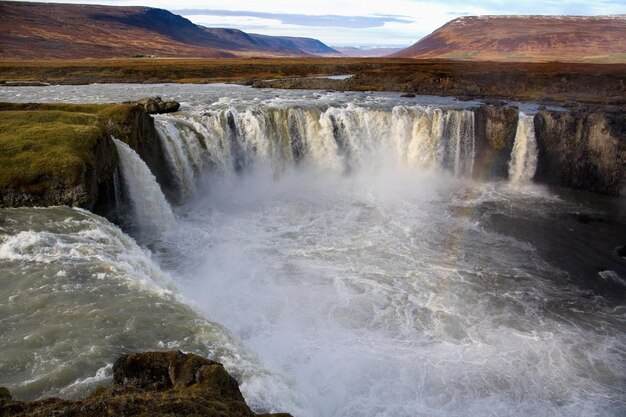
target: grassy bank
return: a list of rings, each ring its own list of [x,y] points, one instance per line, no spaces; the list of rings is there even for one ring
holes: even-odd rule
[[[57,104],[26,104],[0,103],[0,189],[19,188],[24,192],[38,194],[43,192],[50,187],[51,182],[62,183],[67,186],[81,184],[86,166],[93,163],[93,150],[99,140],[105,137],[108,120],[125,120],[134,106],[130,105],[79,105]]]

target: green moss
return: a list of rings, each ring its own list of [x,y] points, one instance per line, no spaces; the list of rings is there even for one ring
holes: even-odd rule
[[[60,182],[66,185],[76,185],[80,183],[86,166],[93,163],[93,148],[106,134],[106,125],[111,119],[117,121],[129,116],[134,109],[134,105],[84,105],[62,104],[24,104],[0,103],[0,188],[9,187],[20,187],[29,192],[44,191],[50,181]]]

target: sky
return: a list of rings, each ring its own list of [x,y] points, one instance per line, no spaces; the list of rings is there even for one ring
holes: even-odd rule
[[[174,3],[170,0],[56,0],[57,2],[91,4],[126,5],[138,5],[162,8],[184,16],[195,23],[211,27],[237,28],[251,33],[286,36],[300,36],[316,38],[331,46],[389,47],[410,45],[452,19],[467,15],[593,15],[626,14],[626,0],[530,0],[518,1],[484,0],[469,1],[455,0],[314,0],[310,1],[294,0],[178,0]]]

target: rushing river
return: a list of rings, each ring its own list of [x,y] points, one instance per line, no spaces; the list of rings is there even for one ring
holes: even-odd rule
[[[468,179],[473,169],[473,103],[435,97],[399,98],[397,94],[338,93],[262,90],[233,86],[123,85],[0,88],[0,101],[118,102],[157,94],[182,101],[181,113],[154,117],[172,175],[183,201],[170,207],[146,165],[126,145],[116,142],[122,165],[123,186],[134,207],[127,234],[103,218],[81,210],[62,207],[0,209],[0,383],[22,400],[52,395],[75,397],[110,379],[112,360],[129,351],[178,348],[218,359],[237,377],[247,401],[257,411],[286,411],[300,417],[379,416],[617,416],[626,415],[626,261],[616,250],[626,243],[626,200],[548,188],[532,184],[537,155],[531,117],[535,106],[519,103],[521,113],[507,181],[479,183]]]

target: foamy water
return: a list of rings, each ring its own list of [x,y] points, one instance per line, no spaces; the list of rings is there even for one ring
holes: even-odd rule
[[[473,164],[473,116],[466,106],[397,103],[389,96],[335,95],[291,92],[281,100],[264,91],[260,100],[240,89],[236,99],[219,88],[196,89],[180,115],[156,117],[173,178],[186,191],[184,204],[170,209],[154,179],[122,144],[122,177],[134,176],[124,186],[153,192],[131,194],[136,216],[152,222],[165,215],[168,225],[154,234],[131,237],[98,216],[66,208],[0,210],[0,383],[21,399],[48,395],[77,396],[110,378],[110,363],[122,352],[179,347],[220,360],[237,376],[248,403],[257,411],[286,411],[298,416],[616,416],[626,414],[626,308],[622,283],[626,269],[614,250],[626,234],[626,211],[622,200],[562,193],[529,184],[530,135],[527,120],[518,129],[512,166],[524,181],[476,183],[467,179]],[[115,88],[88,86],[83,89],[54,88],[55,98],[120,94]],[[579,222],[581,212],[603,221]],[[131,93],[152,87],[129,87]]]

